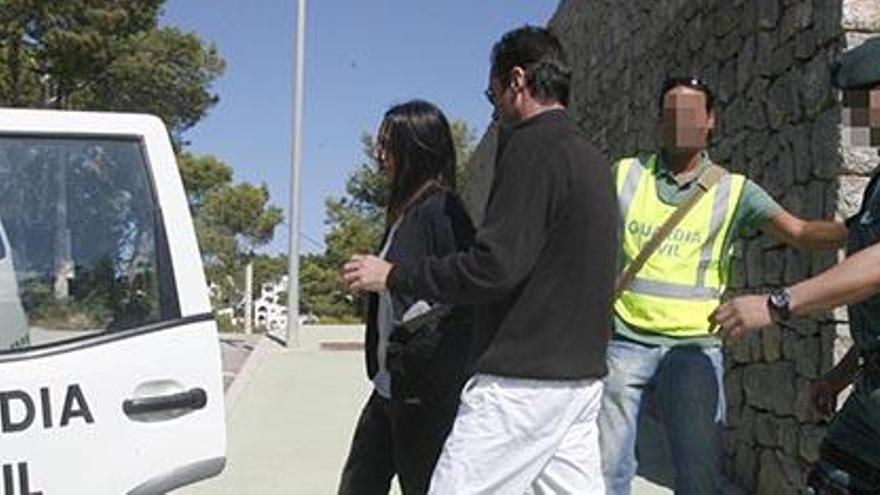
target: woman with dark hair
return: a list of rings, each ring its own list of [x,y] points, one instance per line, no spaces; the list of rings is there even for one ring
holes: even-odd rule
[[[340,482],[339,494],[388,494],[392,477],[396,474],[404,494],[426,494],[434,466],[455,418],[460,389],[465,380],[472,321],[469,308],[437,305],[402,294],[386,291],[370,294],[366,338],[366,359],[368,376],[374,382],[374,389],[360,416]],[[462,204],[453,192],[455,181],[455,151],[449,124],[440,110],[429,102],[415,100],[392,107],[387,111],[378,131],[374,155],[388,178],[389,189],[385,233],[378,255],[394,263],[411,262],[426,257],[440,257],[467,248],[475,231]]]

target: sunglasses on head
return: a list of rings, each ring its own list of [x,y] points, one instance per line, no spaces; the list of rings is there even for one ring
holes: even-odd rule
[[[673,77],[665,80],[663,85],[662,92],[664,94],[673,88],[681,86],[704,91],[707,89],[706,84],[701,79],[694,77]]]

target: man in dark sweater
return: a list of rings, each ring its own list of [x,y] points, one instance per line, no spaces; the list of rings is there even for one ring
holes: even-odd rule
[[[544,28],[525,27],[507,33],[493,48],[490,87],[486,92],[502,125],[498,145],[496,170],[483,223],[470,250],[445,257],[393,265],[373,256],[354,256],[345,267],[345,280],[353,290],[396,291],[439,302],[478,305],[472,353],[474,375],[464,387],[456,422],[436,466],[429,494],[523,493],[527,491],[563,493],[603,493],[596,422],[602,389],[616,253],[617,207],[609,163],[590,146],[586,137],[566,113],[571,73],[558,40]]]

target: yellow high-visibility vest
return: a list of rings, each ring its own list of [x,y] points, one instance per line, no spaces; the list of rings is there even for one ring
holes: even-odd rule
[[[745,181],[742,175],[728,173],[701,198],[649,258],[631,283],[614,304],[615,313],[628,324],[642,330],[675,337],[708,335],[708,317],[718,305],[726,286],[731,250],[724,247]],[[657,192],[658,156],[654,155],[619,160],[616,167],[616,182],[620,209],[623,271],[632,262],[654,233],[678,207],[662,202]]]

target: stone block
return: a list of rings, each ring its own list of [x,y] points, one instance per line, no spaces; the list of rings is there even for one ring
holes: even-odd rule
[[[773,55],[776,49],[778,41],[777,42],[778,34],[774,31],[760,31],[757,36],[756,68],[761,76],[769,76],[773,74]],[[774,2],[777,0],[769,0]]]
[[[782,250],[788,247],[784,242],[778,239],[773,236],[767,235],[761,235],[757,238],[760,240],[763,251],[776,250]]]
[[[848,30],[868,32],[876,32],[880,31],[880,4],[875,0],[843,0],[842,23],[843,28]]]
[[[743,377],[743,386],[747,404],[765,410],[772,411],[779,415],[788,415],[793,413],[795,394],[795,372],[792,364],[785,362],[777,362],[769,364],[757,364],[746,367]]]
[[[800,377],[796,380],[795,387],[794,414],[800,423],[818,420],[820,415],[813,405],[810,395],[810,385],[811,381],[805,378]]]
[[[739,148],[743,148],[742,156],[745,156],[744,150],[746,142],[747,134],[744,130],[746,117],[745,112],[746,97],[739,93],[737,88],[733,93],[731,100],[720,112],[720,120],[716,120],[716,125],[723,133],[722,139],[726,141],[735,141],[731,145],[731,154],[735,155]],[[730,163],[731,166],[735,164]]]
[[[810,271],[810,265],[811,255],[798,250],[791,249],[787,249],[785,256],[785,269],[783,278],[785,285],[790,285],[803,280],[807,277]]]
[[[729,355],[736,364],[746,364],[751,362],[750,345],[748,339],[737,339],[728,345]]]
[[[806,219],[813,220],[825,218],[824,202],[826,183],[818,180],[811,180],[807,187],[807,194],[808,200],[806,203],[804,212]],[[797,172],[802,167],[796,167]],[[809,167],[805,167],[809,171]]]
[[[773,450],[769,449],[763,449],[760,455],[758,481],[756,495],[780,495],[787,494],[796,495],[795,488],[789,485],[783,471],[777,456]]]
[[[725,426],[726,428],[725,437],[732,438],[735,433],[742,425],[742,415],[743,407],[739,405],[735,405],[728,401],[726,412]]]
[[[812,319],[796,319],[788,326],[794,327],[797,335],[801,337],[814,337],[818,335],[820,331],[819,323]]]
[[[813,2],[810,0],[800,0],[793,4],[790,9],[787,10],[786,15],[792,17],[794,21],[794,28],[800,32],[805,30],[811,26],[813,21]]]
[[[691,36],[687,36],[689,44],[689,48],[692,52],[696,52],[700,49],[703,42],[709,34],[709,24],[703,16],[696,16],[688,26],[688,31],[693,34]]]
[[[729,289],[733,290],[744,289],[747,285],[747,276],[745,260],[740,257],[738,257],[732,261],[727,285]]]
[[[760,337],[757,333],[753,333],[748,336],[744,339],[749,343],[750,357],[750,361],[757,362],[762,360],[763,356],[762,342]]]
[[[808,60],[815,54],[818,49],[817,36],[815,29],[804,29],[797,33],[796,38],[795,58],[800,61]]]
[[[774,326],[765,329],[760,332],[762,343],[764,360],[768,362],[778,361],[782,355],[782,332],[778,327]]]
[[[810,159],[809,128],[805,125],[799,125],[792,128],[790,132],[787,136],[792,154],[794,171],[795,171],[795,182],[798,184],[804,184],[808,182],[811,166]]]
[[[780,19],[779,28],[778,30],[780,43],[783,44],[789,42],[789,41],[794,42],[795,35],[798,33],[797,18],[788,11]],[[791,55],[794,56],[794,50]]]
[[[744,243],[744,248],[747,279],[748,287],[763,287],[763,252],[760,243],[756,241],[752,241]]]
[[[768,138],[766,134],[766,129],[751,129],[745,143],[745,153],[748,166],[748,177],[755,181],[760,181],[764,174],[764,169],[766,164],[764,160],[764,153],[767,148]],[[754,101],[750,101],[746,109],[746,114],[755,111],[762,115],[764,111],[763,105],[758,104]]]
[[[744,174],[748,173],[748,161],[746,158],[745,144],[746,132],[740,132],[736,135],[735,144],[733,147],[731,161],[729,165],[731,171]],[[737,99],[742,101],[742,98]]]
[[[797,334],[795,332],[785,331],[780,331],[781,339],[781,350],[782,358],[788,361],[794,361],[796,353],[796,345],[798,338]]]
[[[756,42],[755,36],[747,36],[743,43],[741,48],[737,56],[737,88],[740,93],[745,91],[754,73]]]
[[[717,93],[720,82],[721,72],[721,61],[714,59],[713,60],[707,61],[700,70],[700,72],[705,80],[714,88],[715,88]]]
[[[821,113],[812,125],[811,132],[811,142],[813,175],[822,179],[834,179],[840,171],[840,157],[839,153],[840,141],[840,111],[835,107]]]
[[[824,436],[826,429],[817,425],[806,424],[801,426],[799,440],[799,448],[798,452],[801,459],[808,463],[814,463],[819,457],[819,447]]]
[[[756,1],[758,8],[758,24],[762,29],[769,30],[774,29],[779,21],[780,9],[779,0]]]
[[[771,67],[771,75],[779,75],[784,73],[793,67],[795,63],[796,40],[790,39],[779,43],[773,53],[772,58],[770,63]]]
[[[721,67],[720,76],[720,82],[718,85],[718,101],[722,104],[727,104],[736,96],[737,90],[737,63],[736,59],[731,59],[723,64]],[[722,126],[725,126],[722,121]]]
[[[750,444],[754,443],[755,439],[755,427],[754,429],[757,414],[754,408],[745,405],[741,410],[740,421],[739,427],[733,430],[732,433],[733,437],[739,441]]]
[[[763,285],[779,285],[782,283],[783,261],[783,254],[781,250],[777,249],[773,250],[765,251],[762,262],[763,276]]]
[[[715,8],[712,14],[712,25],[714,33],[717,36],[726,38],[729,34],[733,33],[739,36],[738,31],[742,9],[738,7],[730,5],[725,5],[725,8]]]
[[[724,376],[725,390],[725,394],[728,405],[733,406],[738,406],[744,403],[743,398],[742,382],[743,368],[741,367],[734,367],[727,370]],[[729,357],[729,352],[727,352],[725,358]]]
[[[797,489],[801,489],[805,485],[806,477],[806,467],[800,460],[796,458],[796,454],[781,453],[777,452],[777,458],[783,474],[788,485]]]
[[[802,337],[798,342],[795,349],[795,369],[797,374],[809,378],[817,378],[819,374],[821,346],[821,338],[817,336]]]
[[[758,458],[754,448],[750,443],[742,442],[737,442],[735,458],[735,469],[734,474],[736,483],[748,492],[752,494],[757,483],[758,462]]]
[[[810,200],[806,197],[807,190],[805,186],[799,185],[796,181],[796,167],[794,164],[793,153],[788,153],[787,163],[790,163],[790,176],[786,177],[787,185],[780,201],[781,205],[788,211],[801,217],[805,208],[804,204]]]
[[[768,121],[771,127],[778,130],[782,128],[784,124],[793,122],[799,119],[801,114],[801,106],[799,101],[798,88],[799,83],[796,80],[792,72],[788,72],[779,78],[770,86],[767,102],[767,111]]]
[[[847,218],[857,213],[861,205],[864,190],[870,179],[867,177],[861,176],[845,175],[839,177],[839,193],[836,213],[841,218]]]
[[[817,43],[822,45],[837,38],[842,34],[843,30],[841,21],[842,17],[841,1],[813,0],[813,11],[814,27],[817,37]]]
[[[755,419],[755,439],[759,445],[772,448],[777,446],[778,441],[777,436],[777,427],[775,419],[771,413],[759,413]]]
[[[726,34],[721,40],[719,44],[719,52],[718,54],[721,60],[731,60],[738,54],[743,44],[743,38],[739,31],[735,29],[736,21],[733,22],[734,29]]]
[[[833,104],[834,100],[834,93],[831,82],[831,72],[830,65],[826,57],[821,55],[813,58],[803,67],[799,80],[802,99],[803,114],[809,117],[817,115],[823,110]]]
[[[862,175],[871,175],[880,163],[880,159],[878,159],[876,148],[842,146],[842,168],[845,174]]]
[[[795,456],[798,454],[798,443],[799,425],[796,419],[792,418],[783,418],[778,421],[778,435],[779,445],[782,451],[788,455]]]

